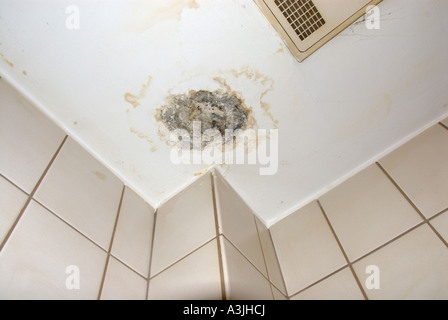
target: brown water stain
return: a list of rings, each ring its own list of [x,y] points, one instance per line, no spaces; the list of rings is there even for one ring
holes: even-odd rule
[[[8,64],[11,68],[14,67],[14,64],[7,59],[4,55],[0,53],[0,56],[3,61]]]
[[[266,88],[260,96],[260,106],[263,110],[264,115],[273,121],[274,129],[278,129],[279,125],[279,121],[276,119],[274,117],[270,110],[271,108],[270,104],[266,103],[264,99],[267,94],[274,89],[274,85],[275,83],[273,79],[262,73],[247,66],[245,66],[240,70],[230,70],[231,74],[237,78],[244,76],[251,80],[256,82],[260,82]]]
[[[343,138],[353,137],[363,131],[377,127],[389,117],[393,104],[395,98],[417,87],[430,76],[436,72],[437,68],[433,60],[433,57],[429,57],[419,62],[412,68],[410,68],[407,74],[403,76],[404,80],[397,85],[381,95],[379,97],[372,101],[370,107],[366,111],[359,115],[356,119],[352,119],[343,126],[341,134]]]
[[[194,9],[200,8],[196,0],[164,0],[162,1],[148,1],[137,5],[132,8],[128,19],[125,23],[124,31],[131,33],[141,33],[162,22],[170,20],[175,20],[180,21],[181,19],[182,13],[185,8]]]
[[[130,128],[130,132],[136,135],[138,138],[146,140],[151,146],[150,152],[155,152],[157,151],[157,147],[154,145],[154,141],[147,135],[137,129],[133,128]]]
[[[209,171],[210,167],[208,167],[206,168],[200,172],[194,174],[194,176],[200,176]]]
[[[284,48],[282,47],[280,47],[275,53],[275,54],[279,54],[284,52]]]
[[[107,177],[104,173],[98,171],[94,171],[96,172],[93,172],[95,176],[99,179],[104,181],[105,179],[106,181]]]
[[[134,109],[138,107],[140,104],[140,102],[138,102],[144,98],[145,98],[148,89],[152,82],[152,78],[153,77],[149,76],[146,83],[142,85],[142,87],[139,93],[140,94],[135,95],[131,93],[125,93],[124,96],[125,101],[129,103],[133,106]]]
[[[22,73],[23,75],[27,76],[27,74],[28,76],[27,71],[23,70]]]

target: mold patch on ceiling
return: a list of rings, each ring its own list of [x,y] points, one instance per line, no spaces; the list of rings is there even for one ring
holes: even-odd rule
[[[166,105],[157,110],[156,119],[161,122],[172,132],[179,129],[187,131],[190,137],[191,147],[195,147],[193,144],[195,123],[200,124],[200,133],[203,134],[210,130],[214,130],[220,133],[226,143],[229,143],[227,132],[234,132],[240,129],[244,130],[249,122],[251,111],[235,93],[228,92],[221,90],[210,91],[202,90],[197,91],[192,90],[187,94],[174,94],[169,96],[166,101]],[[203,140],[201,148],[204,148],[208,143]]]

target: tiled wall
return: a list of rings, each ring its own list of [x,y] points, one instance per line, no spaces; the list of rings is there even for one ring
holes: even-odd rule
[[[243,298],[252,299],[273,299],[273,290],[280,291],[269,284],[269,272],[280,272],[275,255],[263,255],[260,239],[272,251],[273,247],[266,228],[259,222],[240,198],[221,177],[207,173],[156,210],[152,208],[74,141],[26,101],[4,82],[0,80],[1,113],[0,134],[2,153],[0,171],[1,205],[0,210],[0,299],[202,299],[213,300]],[[266,257],[270,259],[267,268],[265,262]],[[285,291],[281,283],[280,290]]]
[[[0,159],[0,299],[207,299],[377,299],[448,298],[448,130],[448,119],[428,130],[399,149],[317,200],[279,222],[269,229],[256,217],[239,195],[216,170],[203,175],[191,185],[155,210],[127,187],[75,142],[0,80],[0,145],[2,152]],[[372,279],[380,288],[371,288]]]
[[[448,289],[448,119],[436,125],[314,202],[271,227],[272,235],[285,281],[288,295],[293,299],[448,299]]]
[[[147,295],[150,255],[152,244],[154,210],[143,201],[73,140],[40,113],[3,81],[0,81],[0,144],[1,148],[0,169],[0,299],[145,299]]]

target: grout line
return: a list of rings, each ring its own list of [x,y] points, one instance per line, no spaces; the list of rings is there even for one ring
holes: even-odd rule
[[[261,274],[265,280],[267,280],[271,285],[271,283],[267,277],[249,260],[237,247],[237,246],[228,239],[224,234],[220,234],[220,236],[221,236],[231,244],[245,259],[246,260],[255,268],[257,272]]]
[[[150,280],[156,277],[173,266],[184,260],[204,247],[215,240],[216,239],[218,238],[214,237],[213,238],[209,240],[203,244],[186,255],[180,259],[174,262],[162,270],[155,274],[149,278]]]
[[[322,278],[316,281],[304,288],[292,294],[291,294],[290,298],[291,298],[305,291],[318,284],[331,277],[349,267],[349,265],[347,264],[343,266],[329,274]]]
[[[397,236],[385,243],[367,253],[363,255],[351,262],[351,266],[370,255],[376,252],[409,233],[421,226],[425,224],[425,223],[426,222],[422,221],[416,225],[405,231],[401,234]],[[291,295],[291,297],[292,297],[304,291],[335,274],[345,268],[349,267],[349,265],[348,264],[321,279],[317,281],[305,288]],[[437,216],[446,212],[448,209],[445,210],[437,214]]]
[[[148,270],[147,283],[146,296],[146,300],[149,300],[149,295],[150,279],[152,262],[154,249],[154,243],[155,237],[156,225],[158,214],[158,209],[155,209],[154,214],[153,226],[152,235],[151,245],[150,250],[149,263]]]
[[[276,300],[274,293],[274,289],[275,289],[279,292],[281,296],[285,298],[285,300],[291,300],[290,297],[282,293],[276,286],[271,283],[271,289],[273,293],[274,302],[275,301],[279,300],[277,298]]]
[[[68,222],[66,221],[53,211],[45,205],[43,204],[39,201],[33,198],[32,200],[41,206],[58,219],[73,230],[96,246],[104,252],[107,253],[107,250],[105,249],[97,243],[92,239],[87,236],[87,235],[83,233]]]
[[[409,203],[417,212],[423,220],[437,236],[448,249],[448,244],[447,242],[432,225],[430,222],[431,219],[428,219],[420,210],[408,196],[404,191],[392,177],[386,170],[378,161],[377,165],[383,172],[394,185],[397,189],[405,198]]]
[[[2,174],[0,172],[0,177],[6,180],[7,181],[22,192],[26,194],[28,197],[30,194],[20,187],[15,183],[11,180]]]
[[[401,234],[397,236],[385,243],[367,253],[363,255],[351,262],[351,266],[370,255],[376,252],[409,233],[421,226],[425,224],[425,223],[426,222],[422,221],[416,225],[405,231]],[[326,279],[347,267],[349,267],[349,265],[348,264],[321,279],[317,281],[305,288],[304,288],[290,296],[292,297],[300,293],[320,282]],[[437,214],[437,216],[446,212],[448,209],[445,210]]]
[[[365,254],[356,259],[351,263],[354,264],[367,257],[371,255],[390,244],[395,241],[403,237],[409,233],[425,224],[424,220],[423,222],[422,220],[421,222],[407,230],[390,240],[376,248]]]
[[[10,237],[15,229],[28,206],[33,199],[34,195],[42,182],[44,178],[50,169],[56,158],[60,152],[66,141],[68,137],[67,135],[66,135],[53,156],[43,173],[36,184],[32,191],[29,195],[27,200],[24,205],[11,228],[9,230],[3,241],[0,245],[0,252],[2,251]]]
[[[222,300],[227,301],[225,280],[224,271],[223,254],[219,237],[220,230],[219,227],[218,206],[217,205],[217,197],[215,185],[214,177],[213,173],[210,174],[212,191],[213,205],[214,213],[215,227],[217,243],[218,257],[219,268],[221,287],[221,294]]]
[[[129,269],[134,273],[140,277],[145,280],[147,280],[147,277],[146,277],[136,270],[131,266],[127,263],[122,260],[118,257],[111,253],[110,256],[115,259]]]
[[[286,287],[286,283],[281,265],[278,257],[277,250],[274,243],[270,229],[268,229],[268,233],[273,246],[276,261],[279,267],[281,277],[285,291],[286,291],[286,295],[288,298],[289,300],[287,285]],[[275,287],[278,289],[274,284],[273,283],[274,287]],[[281,290],[278,291],[282,292]]]
[[[330,221],[322,205],[318,199],[317,202],[324,217],[327,222],[327,223],[330,228],[332,233],[336,240],[351,271],[365,299],[365,300],[369,300],[367,295],[363,288],[361,283],[345,251],[333,227],[332,226]]]
[[[443,127],[448,130],[448,126],[444,124],[441,122],[438,123]]]
[[[261,240],[260,232],[258,228],[258,226],[255,215],[253,212],[251,212],[254,222],[257,233],[257,235],[261,250],[265,266],[266,272],[268,279],[269,283],[271,284],[270,287],[273,300],[275,300],[274,298],[274,294],[272,288],[272,282],[270,276],[269,270],[267,266],[267,263],[263,248],[263,246]]]
[[[448,212],[448,208],[445,209],[436,214],[430,218],[428,220],[430,221],[434,219],[447,212]]]
[[[414,209],[417,213],[423,220],[427,220],[426,218],[419,209],[414,203],[408,196],[404,191],[390,175],[382,165],[378,162],[375,163],[386,176],[389,180],[396,188],[405,198],[408,202]]]
[[[125,185],[123,185],[122,191],[119,204],[118,206],[117,213],[113,230],[107,254],[106,262],[101,282],[97,300],[100,300],[104,288],[104,284],[108,267],[111,254],[112,247],[115,234],[121,210],[123,201],[125,189]]]

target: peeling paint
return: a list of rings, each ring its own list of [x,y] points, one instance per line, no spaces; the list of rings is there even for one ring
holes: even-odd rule
[[[191,90],[188,94],[180,94],[170,95],[167,99],[166,104],[157,110],[155,116],[157,121],[162,122],[169,130],[173,132],[178,129],[184,130],[189,133],[191,147],[195,147],[193,144],[193,138],[194,130],[193,126],[194,122],[200,123],[200,133],[203,134],[208,130],[217,130],[225,140],[226,136],[226,130],[232,130],[245,129],[252,110],[245,106],[243,101],[232,91],[217,90],[213,92],[202,90],[197,91]],[[202,141],[201,148],[204,148],[209,142]]]

